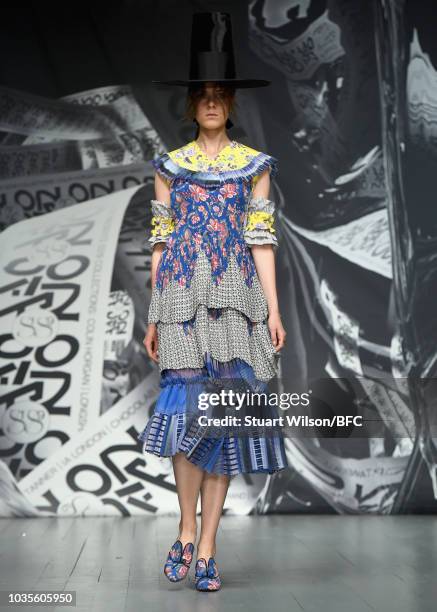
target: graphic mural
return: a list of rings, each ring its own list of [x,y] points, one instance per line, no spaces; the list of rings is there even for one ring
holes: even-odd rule
[[[434,431],[435,316],[433,310],[437,232],[433,187],[437,169],[433,112],[437,107],[437,58],[432,3],[401,0],[247,0],[232,7],[236,44],[247,65],[273,82],[265,91],[238,90],[236,118],[231,137],[275,156],[280,161],[271,191],[278,208],[276,227],[279,245],[276,255],[280,308],[287,337],[275,390],[313,389],[309,414],[316,417],[349,414],[361,415],[366,427],[338,431],[315,427],[308,433],[285,438],[290,468],[275,475],[247,474],[232,480],[225,504],[226,514],[304,513],[377,514],[436,511],[437,507],[437,435]],[[113,67],[93,87],[73,90],[77,74],[68,81],[69,64],[64,66],[62,95],[44,95],[27,86],[25,70],[20,87],[0,82],[0,373],[0,516],[9,516],[174,514],[178,505],[171,460],[143,453],[137,437],[152,411],[159,389],[159,371],[142,346],[151,291],[149,230],[154,184],[152,159],[191,140],[195,127],[182,119],[185,101],[182,89],[149,85],[159,59],[159,75],[181,73],[186,67],[177,65],[177,48],[190,42],[178,25],[191,23],[192,3],[160,2],[149,19],[150,2],[119,2],[119,44],[112,44],[115,25],[102,21],[101,39]],[[169,20],[164,41],[157,24]]]

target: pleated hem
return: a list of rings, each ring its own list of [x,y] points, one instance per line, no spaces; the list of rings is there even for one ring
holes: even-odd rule
[[[286,458],[284,442],[282,438],[238,438],[234,436],[219,438],[198,438],[189,434],[185,428],[184,415],[178,414],[170,417],[166,415],[153,415],[146,428],[139,437],[143,444],[142,451],[163,458],[170,458],[180,452],[184,453],[187,459],[203,470],[210,473],[233,476],[245,473],[260,473],[273,474],[289,467]],[[180,438],[175,438],[173,431],[181,430]]]
[[[213,469],[208,468],[204,463],[199,463],[188,451],[182,450],[178,450],[171,455],[163,455],[153,450],[146,449],[143,444],[143,453],[148,453],[163,459],[171,459],[176,454],[180,452],[184,453],[187,459],[205,471],[211,474],[224,475],[235,477],[241,474],[249,474],[264,473],[270,475],[272,475],[290,467],[287,465],[280,465],[276,468],[259,468],[239,470],[229,471],[231,470],[221,471],[213,468]]]
[[[208,358],[204,369],[165,370],[160,385],[162,389],[157,401],[154,412],[143,431],[139,434],[138,439],[143,442],[142,450],[155,456],[169,458],[182,451],[188,460],[207,472],[232,476],[244,473],[261,473],[272,474],[288,467],[283,437],[277,430],[266,435],[262,435],[263,429],[252,429],[250,434],[238,435],[231,433],[223,435],[210,436],[210,431],[198,422],[199,414],[197,400],[200,393],[204,393],[209,383],[216,381],[231,381],[231,389],[234,384],[233,378],[238,381],[244,381],[254,391],[266,390],[266,384],[257,380],[250,365],[237,358],[224,364]],[[277,413],[273,407],[269,407],[267,417],[274,417]]]

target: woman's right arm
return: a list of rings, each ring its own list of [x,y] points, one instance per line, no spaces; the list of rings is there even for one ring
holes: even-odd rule
[[[149,323],[147,329],[145,337],[143,342],[149,356],[153,361],[158,362],[158,337],[156,323]],[[153,291],[155,285],[157,269],[165,246],[165,242],[156,242],[153,246],[151,261],[151,286]],[[170,203],[170,188],[164,179],[157,173],[155,173],[155,199],[161,202]]]

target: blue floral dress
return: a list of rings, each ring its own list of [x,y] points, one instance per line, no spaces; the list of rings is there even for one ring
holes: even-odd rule
[[[151,243],[164,242],[165,246],[157,269],[147,320],[157,324],[161,390],[153,412],[139,438],[143,443],[143,451],[167,457],[183,451],[187,458],[206,471],[234,476],[240,473],[275,472],[288,467],[281,428],[269,424],[279,415],[273,406],[240,402],[240,407],[222,403],[219,408],[208,404],[199,410],[199,399],[222,390],[238,392],[267,392],[267,383],[278,374],[279,358],[271,339],[267,324],[268,306],[256,269],[250,246],[258,244],[270,244],[276,252],[277,240],[274,225],[274,203],[266,198],[252,196],[253,189],[260,175],[268,168],[272,177],[277,174],[277,159],[233,140],[212,160],[204,153],[194,140],[153,160],[154,168],[170,187],[170,202],[152,201]],[[198,420],[201,415],[221,418],[220,424],[213,427]],[[259,419],[256,425],[248,422],[255,416]],[[239,423],[228,421],[231,416],[240,419]]]

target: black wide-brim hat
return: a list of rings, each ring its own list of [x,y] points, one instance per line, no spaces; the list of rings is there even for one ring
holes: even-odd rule
[[[237,78],[236,72],[233,46],[231,17],[229,13],[215,11],[213,12],[193,13],[191,37],[189,78],[185,80],[180,79],[174,80],[152,80],[153,83],[181,86],[199,85],[206,82],[213,82],[218,84],[229,85],[236,88],[245,88],[260,87],[269,85],[270,81],[262,79]]]

